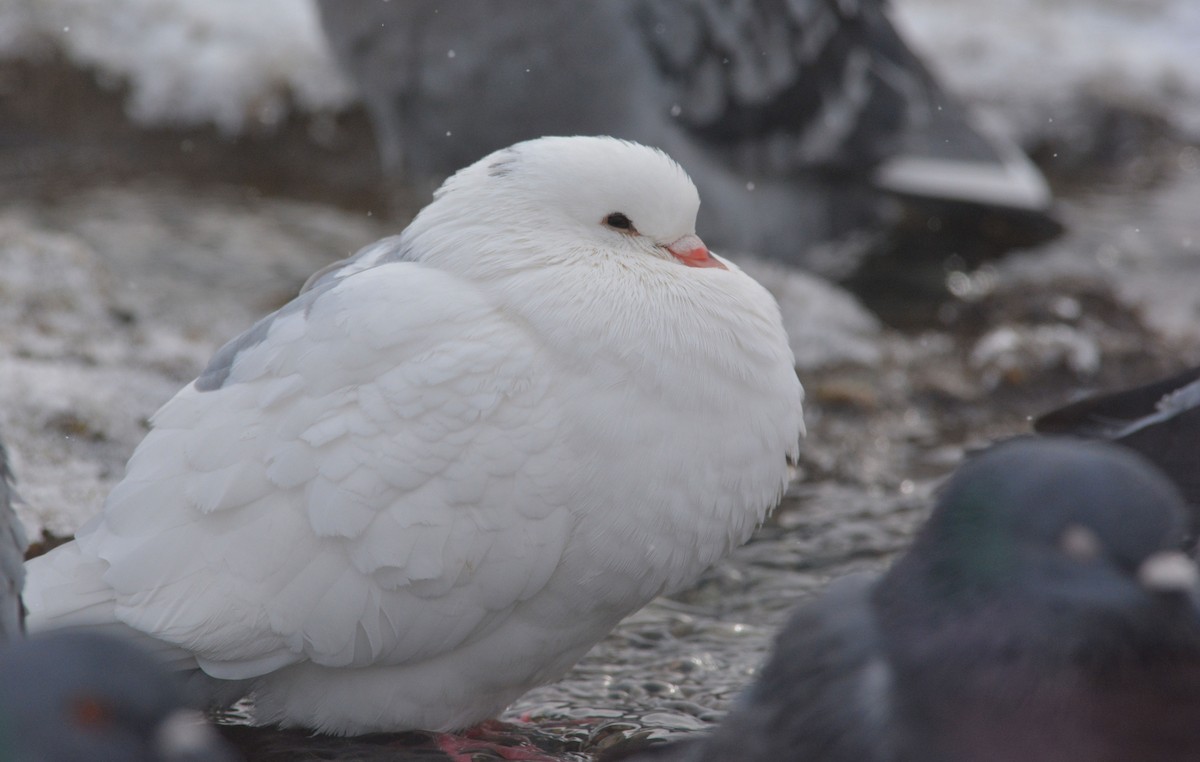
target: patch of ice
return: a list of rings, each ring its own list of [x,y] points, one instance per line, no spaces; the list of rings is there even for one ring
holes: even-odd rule
[[[1034,373],[1059,367],[1065,367],[1080,376],[1093,375],[1099,370],[1101,355],[1097,340],[1078,328],[1065,324],[1030,326],[1003,326],[993,329],[978,340],[971,352],[970,359],[971,366],[981,372],[985,385],[990,388],[996,388],[1006,381],[1018,380]]]

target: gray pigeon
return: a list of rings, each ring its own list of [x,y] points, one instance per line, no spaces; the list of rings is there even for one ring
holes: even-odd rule
[[[981,128],[963,105],[943,91],[889,22],[883,0],[614,0],[591,2],[472,0],[319,0],[323,25],[337,55],[356,83],[372,120],[386,168],[430,185],[481,155],[519,141],[544,135],[607,134],[659,147],[676,158],[691,175],[705,200],[704,239],[725,252],[750,251],[840,277],[855,269],[847,247],[814,247],[878,225],[896,206],[883,200],[892,194],[1040,212],[1050,203],[1045,180],[1014,144]]]
[[[0,441],[0,645],[21,635],[23,612],[20,596],[24,579],[24,554],[28,544],[26,534],[13,508],[15,493],[5,445]]]
[[[80,630],[61,630],[16,641],[0,648],[0,759],[9,762],[233,762],[238,758],[197,711],[186,707],[184,688],[176,675],[166,672],[150,655],[121,638]]]
[[[760,678],[710,738],[649,750],[637,760],[776,762],[782,760],[926,762],[1200,760],[1200,623],[1196,603],[1197,568],[1176,546],[1185,516],[1181,498],[1168,480],[1137,455],[1105,443],[1029,438],[1005,443],[966,463],[947,485],[937,507],[909,550],[878,582],[852,577],[835,583],[821,599],[800,608],[782,632]]]

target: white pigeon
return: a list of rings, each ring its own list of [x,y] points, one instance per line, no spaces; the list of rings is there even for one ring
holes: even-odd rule
[[[895,194],[1043,213],[1051,197],[1042,175],[1012,141],[980,125],[969,109],[941,87],[891,24],[887,0],[611,0],[596,2],[480,0],[318,0],[324,29],[339,60],[354,81],[373,124],[386,169],[402,172],[409,183],[442,177],[482,154],[536,135],[596,131],[659,146],[676,158],[692,175],[707,203],[699,234],[723,250],[751,252],[841,277],[858,263],[846,246],[830,253],[815,244],[844,240],[897,222]],[[947,227],[957,212],[940,202],[931,208]],[[957,213],[975,219],[979,211],[969,206]]]
[[[298,297],[219,351],[207,369],[163,407],[101,512],[68,544],[28,564],[30,627],[89,625],[136,631],[184,668],[198,668],[225,699],[251,694],[258,721],[344,734],[406,729],[457,730],[494,716],[528,688],[557,679],[623,617],[663,592],[679,589],[749,536],[787,485],[803,431],[801,389],[774,298],[733,264],[710,253],[694,232],[699,194],[680,167],[658,150],[601,136],[535,139],[494,153],[452,176],[406,230],[310,280]]]

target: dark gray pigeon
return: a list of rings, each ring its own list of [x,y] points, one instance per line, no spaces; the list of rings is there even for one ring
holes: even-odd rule
[[[21,635],[23,613],[20,595],[24,579],[24,554],[28,544],[26,534],[12,506],[16,497],[5,445],[0,441],[0,645]]]
[[[232,762],[237,758],[200,713],[186,707],[184,690],[176,675],[166,672],[153,658],[127,641],[95,632],[61,630],[16,641],[0,648],[0,760],[7,762]]]
[[[1045,414],[1035,420],[1034,428],[1038,433],[1067,435],[1111,440],[1140,453],[1162,470],[1172,479],[1191,507],[1188,543],[1194,547],[1200,534],[1200,365],[1166,379],[1118,392],[1093,395]]]
[[[799,609],[780,635],[759,679],[710,738],[648,751],[640,760],[773,762],[783,760],[926,762],[1200,760],[1200,623],[1195,601],[1197,569],[1176,546],[1185,510],[1171,483],[1136,454],[1108,444],[1055,439],[1024,439],[1005,443],[966,463],[952,479],[911,549],[877,583],[860,578],[837,581],[821,599]]]
[[[700,234],[719,250],[754,252],[837,276],[854,269],[842,246],[836,255],[812,245],[878,226],[894,207],[883,200],[888,193],[1039,212],[1048,208],[1049,193],[1043,177],[1013,143],[981,128],[963,105],[943,91],[891,25],[883,0],[608,0],[601,2],[470,0],[319,0],[323,26],[342,64],[355,81],[373,122],[386,168],[431,186],[454,170],[511,143],[544,135],[607,134],[659,147],[675,157],[694,179],[707,209]]]

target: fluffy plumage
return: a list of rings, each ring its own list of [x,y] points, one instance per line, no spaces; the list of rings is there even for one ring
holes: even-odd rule
[[[800,388],[774,299],[733,265],[701,251],[693,232],[699,197],[684,172],[660,151],[608,138],[543,138],[499,151],[452,176],[406,230],[315,276],[296,299],[220,350],[199,378],[162,407],[100,515],[69,544],[28,564],[31,625],[93,624],[138,632],[185,668],[199,668],[226,697],[252,692],[259,720],[345,733],[379,730],[462,728],[494,715],[529,687],[556,679],[623,617],[663,591],[679,588],[749,535],[784,490],[803,429]]]
[[[837,275],[854,269],[847,252],[822,255],[811,246],[877,227],[894,213],[883,192],[1042,211],[1050,196],[1043,178],[1013,143],[980,128],[964,106],[943,90],[890,24],[883,0],[616,0],[584,3],[526,0],[516,5],[500,0],[404,0],[320,0],[322,20],[333,47],[357,85],[375,128],[384,163],[410,183],[440,178],[479,155],[514,142],[544,134],[605,133],[661,147],[688,168],[708,206],[699,233],[718,249],[753,252]]]
[[[1200,621],[1195,601],[1197,569],[1176,547],[1185,519],[1181,498],[1166,478],[1137,456],[1108,444],[1027,438],[1003,444],[966,463],[952,479],[911,549],[877,582],[859,576],[836,581],[822,598],[799,609],[780,635],[762,675],[710,738],[651,751],[644,759],[699,762],[807,759],[839,762],[1055,761],[1190,760],[1200,757]]]

